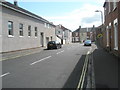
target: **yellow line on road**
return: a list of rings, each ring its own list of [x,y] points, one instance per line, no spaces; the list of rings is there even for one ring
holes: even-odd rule
[[[77,88],[77,90],[82,90],[83,88],[84,81],[87,69],[89,56],[91,49],[89,52],[88,50],[85,60],[84,65],[82,70],[82,74],[81,74],[79,82]]]

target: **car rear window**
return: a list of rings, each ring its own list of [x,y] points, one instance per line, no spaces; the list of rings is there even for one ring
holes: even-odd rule
[[[50,41],[52,42],[48,42],[48,44],[55,44],[55,41]]]

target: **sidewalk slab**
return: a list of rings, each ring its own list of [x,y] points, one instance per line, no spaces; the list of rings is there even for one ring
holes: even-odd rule
[[[118,90],[118,63],[119,65],[118,60],[119,62],[118,58],[110,54],[101,48],[100,47],[96,49],[95,50],[93,53],[93,58],[94,68],[95,78],[96,88],[107,88],[111,89],[112,88],[117,88]]]

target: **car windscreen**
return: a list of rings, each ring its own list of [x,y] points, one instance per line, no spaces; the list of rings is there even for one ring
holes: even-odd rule
[[[91,40],[86,40],[85,43],[91,43]]]

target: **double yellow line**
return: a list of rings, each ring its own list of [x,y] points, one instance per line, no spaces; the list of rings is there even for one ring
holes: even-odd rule
[[[88,51],[85,59],[84,65],[82,70],[82,74],[81,74],[79,82],[77,88],[77,90],[82,90],[83,88],[85,77],[87,71],[89,58],[90,51]]]

